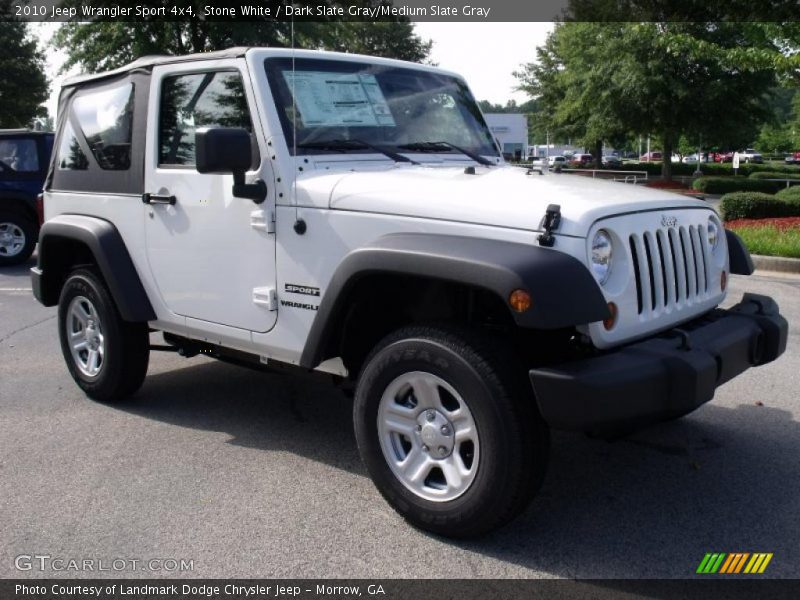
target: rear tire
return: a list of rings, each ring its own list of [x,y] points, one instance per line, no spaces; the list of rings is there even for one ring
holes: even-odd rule
[[[28,260],[36,246],[38,235],[36,225],[23,214],[13,211],[0,211],[0,266],[8,266],[22,263]]]
[[[402,328],[382,341],[366,361],[357,385],[354,407],[355,432],[361,456],[379,492],[406,520],[423,529],[449,537],[465,538],[483,535],[507,523],[524,509],[542,484],[549,453],[549,431],[536,410],[527,374],[507,347],[476,331],[446,327],[413,327]]]
[[[58,323],[62,351],[70,374],[81,389],[90,397],[98,401],[109,402],[119,401],[132,394],[141,386],[147,371],[149,359],[149,333],[147,323],[130,323],[122,319],[110,294],[101,278],[88,268],[73,271],[63,286],[59,302]]]

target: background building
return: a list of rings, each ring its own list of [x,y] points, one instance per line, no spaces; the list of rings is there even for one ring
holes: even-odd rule
[[[528,124],[526,115],[517,113],[485,113],[484,117],[503,154],[506,159],[521,160],[526,157],[528,145]]]

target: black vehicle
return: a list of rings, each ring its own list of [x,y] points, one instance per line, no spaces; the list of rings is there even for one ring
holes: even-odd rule
[[[37,212],[36,197],[42,190],[49,164],[54,138],[54,133],[23,130],[0,130],[0,267],[21,263],[28,259],[34,250],[38,237],[40,219]]]

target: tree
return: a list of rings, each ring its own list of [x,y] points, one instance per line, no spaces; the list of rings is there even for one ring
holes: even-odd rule
[[[41,104],[48,98],[48,82],[44,72],[44,57],[35,40],[30,37],[27,23],[17,20],[11,12],[11,0],[0,0],[0,73],[0,128],[10,128],[27,127],[36,116],[47,117],[46,109]]]
[[[166,20],[162,18],[142,20],[136,22],[108,21],[66,23],[57,32],[53,42],[57,47],[66,48],[68,58],[63,69],[78,65],[88,72],[104,71],[122,66],[141,56],[156,54],[179,55],[216,50],[237,46],[259,46],[290,47],[292,43],[292,24],[287,21],[263,20],[201,20],[197,18],[202,12],[205,1],[177,0],[170,4],[180,8],[191,7],[194,17],[178,21]],[[298,48],[323,49],[353,52],[420,62],[426,59],[431,50],[431,42],[423,40],[414,33],[413,24],[404,19],[391,22],[350,22],[332,21],[316,22],[298,21],[294,23],[294,45]],[[93,7],[111,7],[117,3],[112,0],[95,0]],[[81,0],[65,0],[64,4],[79,6]]]
[[[711,22],[651,22],[566,22],[558,25],[541,48],[537,49],[537,61],[526,65],[516,74],[520,81],[520,87],[542,103],[542,114],[551,127],[567,131],[599,149],[601,142],[630,134],[656,134],[661,138],[663,156],[670,157],[682,134],[702,141],[706,146],[747,135],[751,142],[768,115],[765,93],[777,83],[777,74],[789,64],[775,34],[775,24]],[[662,175],[671,179],[671,160],[663,160]]]
[[[503,113],[508,114],[513,113],[517,114],[524,113],[532,113],[538,111],[536,99],[530,100],[522,104],[517,104],[516,100],[510,99],[505,105],[499,104],[495,104],[487,100],[482,100],[478,101],[478,105],[484,113]]]
[[[772,92],[771,105],[772,119],[763,126],[755,143],[756,148],[763,152],[776,154],[793,150],[797,141],[793,132],[800,130],[800,93],[797,88],[777,88]]]
[[[777,125],[768,123],[763,126],[756,141],[756,147],[763,152],[768,153],[775,154],[789,151],[793,149],[793,141],[791,133],[791,127],[787,124],[781,124]]]
[[[793,115],[788,124],[793,150],[800,150],[800,92],[794,95],[793,104]]]
[[[615,112],[606,88],[606,83],[613,73],[613,63],[609,64],[607,55],[600,62],[598,53],[592,53],[594,44],[602,45],[605,37],[613,32],[598,23],[568,23],[558,25],[548,37],[544,45],[537,49],[537,61],[523,66],[523,70],[513,73],[521,82],[520,88],[539,100],[540,110],[533,120],[535,128],[547,130],[556,137],[576,139],[585,147],[592,147],[596,166],[600,167],[604,140],[619,140],[624,138],[628,129]]]

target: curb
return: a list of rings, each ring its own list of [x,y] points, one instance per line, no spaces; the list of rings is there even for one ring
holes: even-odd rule
[[[771,271],[800,274],[800,259],[796,258],[791,258],[757,255],[751,255],[755,269],[761,271]]]

